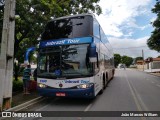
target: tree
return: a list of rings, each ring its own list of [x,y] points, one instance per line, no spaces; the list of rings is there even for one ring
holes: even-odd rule
[[[53,0],[18,0],[16,4],[16,14],[20,16],[16,20],[16,29],[15,34],[16,32],[15,41],[15,48],[16,54],[15,52],[15,57],[18,58],[19,54],[16,53],[19,51],[19,50],[23,52],[24,52],[23,48],[27,48],[33,46],[34,46],[38,43],[37,40],[39,36],[42,32],[47,21],[51,20],[53,18],[72,14],[87,13],[93,11],[91,12],[95,12],[99,15],[101,13],[101,9],[99,5],[97,3],[100,1],[98,0]]]
[[[127,66],[128,67],[132,64],[133,60],[133,58],[126,56],[122,56],[121,58],[121,62]]]
[[[136,57],[135,60],[136,63],[138,60],[143,60],[143,57]]]
[[[120,54],[114,54],[114,59],[115,67],[117,67],[120,62],[121,64],[121,58]]]
[[[157,1],[156,4],[152,10],[153,13],[157,14],[157,18],[156,19],[152,24],[153,27],[155,28],[150,37],[147,41],[148,47],[153,50],[155,50],[159,52],[160,52],[160,11],[159,13],[160,9],[160,0],[155,0]]]
[[[20,16],[16,18],[15,38],[15,45],[14,49],[15,57],[18,61],[22,63],[24,60],[24,56],[23,56],[25,52],[28,47],[36,46],[38,42],[37,40],[40,36],[40,35],[43,31],[44,27],[49,20],[62,16],[73,14],[85,13],[89,13],[90,12],[95,13],[99,15],[102,12],[100,7],[97,3],[101,0],[17,0],[16,5],[16,15]]]
[[[52,0],[24,0],[18,0],[16,4],[16,15],[20,15],[19,16],[16,20],[16,27],[15,34],[16,32],[15,41],[15,57],[18,59],[20,55],[24,54],[26,48],[33,46],[34,46],[38,43],[37,38],[38,40],[39,36],[43,31],[45,25],[47,21],[51,20],[53,18],[72,14],[87,13],[93,11],[91,12],[95,12],[99,15],[101,13],[101,9],[99,5],[97,3],[100,1],[98,0]]]

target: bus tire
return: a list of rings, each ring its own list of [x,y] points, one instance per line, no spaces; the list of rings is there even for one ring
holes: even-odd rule
[[[99,93],[100,95],[103,94],[103,90],[104,92],[103,88],[102,88]]]

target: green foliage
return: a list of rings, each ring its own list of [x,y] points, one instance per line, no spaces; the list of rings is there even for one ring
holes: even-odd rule
[[[22,91],[23,91],[23,81],[20,79],[16,80],[18,81],[14,80],[13,81],[13,89],[12,87],[13,91],[13,92]]]
[[[126,65],[128,68],[133,62],[133,58],[132,58],[128,56],[122,56],[119,54],[114,54],[114,57],[115,67],[119,66],[117,65],[121,63]],[[140,59],[140,57],[137,57],[137,59]]]
[[[133,61],[133,58],[126,56],[122,56],[121,59],[121,63],[125,64],[128,68],[132,63]]]
[[[25,68],[26,67],[20,67],[18,72],[19,76],[23,76],[23,72]]]
[[[138,60],[143,60],[143,57],[136,57],[135,60],[136,63],[137,61]]]
[[[152,24],[154,28],[155,28],[147,42],[148,45],[150,49],[155,50],[159,52],[160,52],[160,0],[155,0],[158,2],[156,4],[152,10],[153,13],[157,14],[157,18],[156,19]]]
[[[97,3],[101,0],[68,0],[70,1],[69,6],[70,4],[68,11],[70,15],[71,13],[76,14],[87,13],[92,12],[98,14],[98,15],[102,13],[102,11],[99,5]],[[94,3],[96,4],[93,4]]]
[[[34,53],[35,52],[31,53],[29,57],[30,57],[29,61],[30,59],[30,63],[32,63],[36,64],[37,62],[37,57],[36,57],[33,55]]]
[[[20,16],[18,17],[16,17],[15,34],[15,41],[14,48],[15,58],[20,62],[18,63],[23,63],[24,61],[24,56],[26,49],[30,47],[35,46],[38,44],[38,40],[37,40],[40,36],[44,29],[44,27],[48,21],[54,18],[74,14],[85,13],[92,12],[98,14],[98,15],[102,13],[100,6],[97,4],[100,0],[53,0],[17,0],[16,3],[16,15]],[[37,60],[33,57],[31,57],[32,61],[36,62],[35,61]]]
[[[120,54],[114,54],[114,61],[115,67],[119,66],[117,65],[121,63],[121,58]]]
[[[38,42],[37,40],[42,32],[43,32],[44,27],[47,22],[48,21],[54,18],[61,17],[59,16],[64,16],[72,14],[87,13],[92,12],[98,14],[98,15],[102,13],[100,6],[97,4],[100,0],[53,0],[19,0],[17,1],[16,2],[16,15],[18,15],[20,16],[16,18],[16,23],[15,34],[16,32],[15,39],[15,57],[21,62],[25,61],[24,60],[24,54],[26,49],[30,47],[35,46]]]

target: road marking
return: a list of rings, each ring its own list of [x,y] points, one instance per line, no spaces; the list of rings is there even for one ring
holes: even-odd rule
[[[49,106],[50,104],[49,102],[48,104],[36,110],[37,111],[45,111],[43,109]],[[60,98],[54,98],[56,99],[52,100],[52,102],[54,102]]]
[[[130,89],[132,95],[138,110],[138,111],[142,111],[142,109],[138,101],[138,99],[137,99],[132,87],[131,88],[131,84],[130,84],[128,79],[125,73],[125,77]]]
[[[47,98],[42,98],[41,100],[34,102],[26,106],[21,108],[22,109],[16,110],[19,111],[30,106],[35,104],[46,99]],[[25,118],[21,118],[20,120],[23,120],[28,118],[23,117]]]
[[[138,95],[133,86],[133,84],[132,86],[128,79],[126,75],[127,74],[124,74],[127,82],[129,86],[131,93],[135,102],[136,106],[138,110],[139,111],[143,111],[141,105],[143,103],[141,99],[140,100],[140,96],[136,96]],[[142,120],[148,120],[144,117],[139,118]],[[143,107],[146,108],[145,104],[143,104]]]
[[[49,106],[49,104],[46,105],[36,110],[37,111],[41,111],[45,108]]]
[[[151,83],[155,84],[153,83],[156,83],[152,81]]]
[[[36,98],[26,102],[14,107],[7,110],[5,111],[19,111],[25,108],[27,108],[27,107],[39,102],[45,100],[43,99],[47,99],[42,97],[38,97]]]
[[[142,108],[145,109],[143,111],[149,111],[149,110],[141,98],[137,91],[134,87],[130,81],[129,83],[129,81],[126,74],[125,73],[125,77],[128,83],[133,97],[135,101],[136,105],[139,111],[142,111]],[[141,117],[141,120],[147,120],[147,118],[145,117]],[[149,119],[153,120],[155,119],[151,118]],[[155,83],[154,81],[153,83]],[[160,86],[159,85],[159,87],[160,87]],[[137,106],[137,105],[138,105],[139,106]]]
[[[89,110],[91,108],[92,104],[92,103],[88,105],[84,111],[85,112]]]
[[[35,109],[35,113],[37,111],[43,111],[44,108],[49,106],[51,104],[48,104],[36,110]],[[27,118],[24,118],[26,117],[22,118],[19,120],[23,120]],[[56,98],[52,101],[55,101],[59,98]],[[45,99],[46,99],[46,98],[45,97]],[[38,103],[38,102],[37,101],[37,103]]]

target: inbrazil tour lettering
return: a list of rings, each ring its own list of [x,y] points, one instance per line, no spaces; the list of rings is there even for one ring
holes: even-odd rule
[[[40,47],[48,47],[52,46],[65,45],[74,44],[87,43],[91,43],[92,41],[92,37],[82,37],[84,38],[79,38],[67,39],[53,40],[41,41],[40,43]]]
[[[49,46],[58,45],[68,44],[77,43],[80,41],[78,40],[67,39],[67,40],[53,41],[47,42],[45,46]]]

